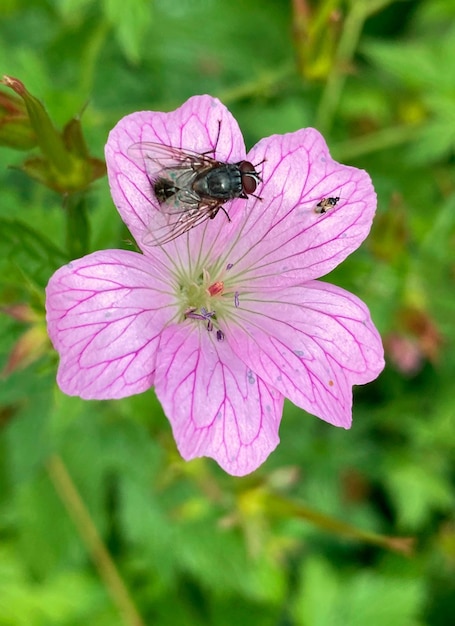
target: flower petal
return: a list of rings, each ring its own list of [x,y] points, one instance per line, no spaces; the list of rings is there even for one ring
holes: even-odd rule
[[[236,320],[238,327],[234,324],[225,330],[226,337],[238,357],[268,384],[272,385],[296,405],[334,425],[347,428],[351,425],[352,389],[353,384],[363,384],[375,379],[384,367],[382,342],[364,303],[347,291],[320,281],[311,281],[303,286],[295,287],[273,293],[273,302],[269,296],[249,298],[240,294]]]
[[[132,157],[128,151],[131,146],[139,142],[153,142],[198,153],[208,153],[208,156],[227,162],[236,162],[245,158],[245,148],[242,135],[236,121],[228,110],[218,99],[207,96],[194,96],[174,111],[167,113],[147,111],[134,113],[121,119],[110,133],[106,146],[105,153],[111,191],[114,202],[128,228],[140,247],[147,253],[148,247],[143,243],[149,231],[158,232],[167,222],[153,191],[145,163]]]
[[[278,430],[283,408],[283,397],[251,372],[233,353],[227,341],[217,341],[215,330],[210,332],[202,325],[188,323],[182,326],[169,327],[164,330],[160,344],[155,383],[156,393],[172,425],[175,440],[182,456],[187,460],[201,456],[213,457],[231,475],[245,475],[255,470],[278,444]]]
[[[260,141],[247,156],[251,162],[258,163],[265,159],[262,172],[263,180],[257,191],[263,200],[249,203],[248,211],[230,212],[230,217],[237,227],[236,238],[226,248],[226,257],[240,275],[242,282],[266,288],[287,286],[323,276],[334,268],[361,244],[370,230],[376,207],[376,196],[368,174],[362,170],[337,163],[330,156],[326,143],[318,131],[309,128],[290,134],[270,137]],[[323,214],[317,211],[317,205],[322,198],[339,198],[338,203]]]
[[[54,346],[61,356],[57,379],[60,388],[69,395],[77,395],[86,399],[98,399],[119,398],[142,392],[150,387],[153,383],[159,335],[165,323],[171,319],[173,314],[173,298],[161,268],[155,268],[147,258],[135,252],[120,250],[109,250],[92,254],[72,262],[58,270],[51,278],[46,290],[46,301],[48,332]]]

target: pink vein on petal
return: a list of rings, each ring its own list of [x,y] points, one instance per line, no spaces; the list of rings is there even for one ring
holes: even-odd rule
[[[270,287],[279,287],[319,277],[331,270],[360,245],[369,232],[376,207],[376,197],[368,174],[364,171],[337,163],[331,158],[322,136],[312,128],[287,135],[271,137],[261,140],[248,155],[248,159],[255,163],[265,158],[263,169],[263,183],[257,191],[267,200],[253,202],[247,211],[239,217],[237,236],[227,255],[240,273],[245,284],[253,280],[257,286]],[[323,197],[339,196],[339,203],[323,216],[315,211],[316,205]]]
[[[283,397],[254,374],[233,354],[227,341],[218,342],[214,332],[210,333],[204,328],[189,325],[166,328],[162,334],[155,383],[156,393],[172,425],[174,436],[181,454],[186,460],[200,456],[208,456],[213,458],[228,472],[235,475],[243,475],[255,470],[278,444],[278,428],[282,413]]]
[[[303,286],[289,288],[273,294],[273,301],[269,295],[243,296],[236,321],[227,330],[233,350],[243,360],[265,381],[296,404],[311,413],[335,425],[348,427],[351,421],[352,389],[353,384],[363,384],[377,377],[384,365],[381,339],[371,320],[367,307],[355,296],[337,287],[318,281],[311,281]]]
[[[113,250],[94,253],[60,268],[51,278],[46,290],[46,302],[48,331],[55,348],[61,354],[57,379],[62,390],[69,395],[78,395],[86,399],[118,398],[147,390],[153,383],[157,348],[161,330],[176,312],[173,298],[162,274],[146,257],[130,251]]]

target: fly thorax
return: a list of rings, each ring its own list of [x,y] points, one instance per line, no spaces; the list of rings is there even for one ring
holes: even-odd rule
[[[239,197],[242,192],[242,182],[241,173],[238,165],[233,165],[226,164],[211,169],[199,175],[193,183],[193,189],[202,196],[223,200],[228,200],[234,198]]]

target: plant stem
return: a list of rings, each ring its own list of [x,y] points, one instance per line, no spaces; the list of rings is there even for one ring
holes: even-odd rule
[[[274,512],[281,516],[283,515],[283,510],[288,515],[307,521],[333,534],[342,536],[375,545],[406,555],[412,554],[415,542],[414,538],[410,537],[394,537],[383,535],[373,532],[363,530],[329,515],[316,511],[302,503],[298,503],[284,497],[278,495],[274,495],[269,498],[268,507],[269,512]]]
[[[122,616],[126,626],[146,626],[143,621],[108,551],[105,546],[99,533],[63,461],[59,455],[52,455],[47,463],[47,471],[56,491],[75,525],[112,599]]]
[[[80,80],[80,92],[84,94],[89,94],[93,92],[95,71],[96,69],[100,53],[108,35],[110,30],[110,26],[107,20],[102,20],[94,30],[82,55],[81,64],[82,72]]]
[[[90,226],[88,218],[86,197],[84,192],[80,193],[70,194],[64,197],[64,202],[66,225],[66,251],[70,259],[81,257],[87,253],[89,248],[89,236]]]
[[[253,80],[231,88],[217,94],[221,101],[227,104],[251,97],[262,96],[268,92],[275,89],[284,80],[295,73],[295,67],[293,63],[286,63],[279,68],[261,74]]]
[[[338,107],[346,79],[348,69],[351,65],[365,21],[369,16],[395,0],[351,0],[351,8],[346,18],[335,56],[332,70],[327,79],[325,88],[322,94],[316,118],[316,127],[324,133],[329,133],[333,121],[334,114]]]
[[[383,129],[373,133],[355,138],[350,139],[332,147],[331,151],[335,159],[343,161],[348,160],[364,155],[387,149],[396,146],[404,144],[413,140],[417,137],[420,131],[420,126],[415,126],[404,125]]]

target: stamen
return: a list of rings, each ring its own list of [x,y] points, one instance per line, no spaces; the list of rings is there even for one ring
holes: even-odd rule
[[[233,265],[233,263],[229,263],[226,267],[226,270],[228,270],[232,269]]]
[[[214,328],[212,320],[216,315],[216,311],[208,311],[205,307],[201,307],[200,313],[196,312],[198,310],[194,307],[190,307],[184,314],[186,318],[195,319],[203,321],[207,321],[207,330],[211,332]]]
[[[216,336],[218,341],[223,341],[225,337],[224,333],[219,328],[216,333]]]
[[[194,315],[193,315],[196,311],[197,310],[196,307],[189,307],[184,313],[185,318],[194,318]],[[196,319],[198,318],[197,316]]]
[[[237,290],[234,294],[234,303],[236,308],[238,308],[240,306],[239,297],[239,293]]]
[[[205,307],[201,307],[201,312],[197,314],[197,308],[192,307],[187,310],[184,314],[186,318],[202,320],[205,321],[215,316],[215,311],[208,311]]]

